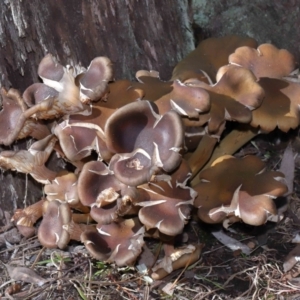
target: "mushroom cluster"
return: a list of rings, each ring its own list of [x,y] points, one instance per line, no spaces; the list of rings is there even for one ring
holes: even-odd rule
[[[44,198],[30,206],[16,211],[12,218],[22,234],[27,237],[35,235],[35,223],[42,217],[37,233],[40,243],[49,248],[66,248],[70,240],[81,241],[94,258],[113,263],[119,266],[134,265],[144,248],[146,238],[155,238],[162,242],[165,256],[152,268],[152,279],[160,279],[174,270],[196,262],[200,255],[202,245],[185,244],[175,249],[175,238],[181,235],[193,212],[197,212],[199,219],[207,223],[242,222],[255,226],[264,224],[270,215],[276,214],[276,206],[273,200],[286,192],[283,173],[266,170],[265,164],[253,155],[238,159],[231,155],[258,133],[267,133],[277,127],[285,132],[299,125],[300,86],[283,78],[296,68],[293,56],[285,50],[280,50],[269,44],[257,46],[256,40],[235,36],[205,39],[197,48],[175,67],[172,78],[166,82],[160,80],[158,72],[138,71],[136,75],[137,81],[114,80],[111,61],[105,57],[95,58],[87,69],[77,66],[63,66],[52,56],[48,54],[41,61],[37,71],[43,83],[34,83],[21,94],[15,89],[1,90],[3,107],[0,113],[0,144],[10,145],[18,139],[33,137],[35,141],[28,150],[0,152],[0,167],[28,174],[44,185]],[[52,152],[75,167],[71,169],[55,171],[45,164]],[[227,122],[233,123],[231,131],[224,131]]]

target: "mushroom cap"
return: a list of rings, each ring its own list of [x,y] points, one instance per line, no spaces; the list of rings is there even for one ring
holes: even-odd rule
[[[46,201],[43,197],[42,199],[35,203],[25,208],[15,210],[14,214],[11,220],[14,222],[19,231],[23,236],[27,238],[32,237],[35,233],[35,229],[34,225],[37,220],[42,217],[43,213],[43,207],[45,201]]]
[[[143,235],[144,237],[144,229],[138,219],[134,218],[135,219],[126,219],[121,221],[121,222],[104,225],[98,225],[96,230],[87,230],[82,234],[81,239],[87,249],[94,258],[104,261],[110,262],[114,262],[119,266],[132,265],[135,261],[141,252],[144,244]]]
[[[66,202],[73,206],[74,206],[80,202],[77,190],[77,177],[78,176],[73,173],[65,171],[63,171],[58,174],[56,178],[49,183],[44,186],[44,192],[47,196],[48,201],[56,200],[62,202]]]
[[[232,216],[236,217],[244,222],[244,223],[255,226],[260,226],[267,222],[269,215],[276,215],[277,211],[276,206],[274,202],[270,196],[266,194],[250,196],[246,191],[240,191],[241,185],[234,193],[230,205],[220,206],[222,207],[211,209],[209,212],[209,217],[215,222],[220,222],[224,220],[227,216]]]
[[[194,187],[198,195],[193,205],[198,209],[198,217],[205,222],[210,223],[217,223],[222,221],[215,216],[215,221],[209,215],[212,209],[230,206],[235,192],[241,186],[240,190],[250,195],[253,199],[253,203],[257,203],[258,199],[262,199],[262,206],[266,198],[256,196],[265,195],[271,198],[275,198],[284,194],[287,189],[286,185],[281,182],[284,176],[281,172],[271,171],[267,171],[264,163],[258,158],[254,156],[247,156],[243,158],[235,158],[230,156],[226,156],[220,158],[213,163],[211,167],[202,171],[199,175],[201,182]],[[250,199],[243,193],[241,199]],[[240,215],[241,213],[242,206],[240,206]]]
[[[74,118],[63,121],[55,126],[54,130],[54,134],[58,137],[60,145],[65,155],[70,161],[74,162],[79,161],[91,155],[92,151],[95,150],[101,159],[108,160],[111,158],[112,154],[107,148],[105,141],[104,133],[101,127],[94,124],[88,120],[83,122],[75,117]]]
[[[117,213],[118,209],[117,204],[117,199],[121,197],[121,190],[124,186],[114,175],[102,161],[91,161],[84,165],[78,180],[78,193],[83,205],[91,207],[90,215],[98,224],[106,224],[110,223],[117,218]]]
[[[250,70],[254,73],[257,78],[265,77],[276,78],[281,78],[290,74],[296,67],[295,58],[291,53],[284,49],[279,49],[271,44],[262,44],[256,49],[246,46],[240,47],[236,49],[234,53],[229,56],[229,63],[241,66],[246,68]]]
[[[183,129],[181,120],[178,114],[174,111],[170,111],[161,116],[156,113],[157,109],[154,103],[142,100],[125,105],[112,114],[108,120],[105,127],[106,142],[109,150],[114,153],[118,153],[111,159],[110,168],[118,179],[125,184],[135,186],[146,182],[160,169],[170,172],[180,164],[181,156],[178,152],[180,151],[183,141]]]
[[[92,207],[94,206],[98,207],[102,207],[107,205],[115,201],[120,195],[118,194],[124,186],[114,175],[104,163],[100,161],[93,161],[86,163],[83,167],[78,180],[78,194],[81,201],[83,205]]]
[[[103,162],[99,161],[92,161],[85,164],[80,174],[78,182],[78,189],[80,198],[83,205],[91,207],[90,215],[98,224],[108,224],[122,216],[129,215],[136,215],[138,211],[138,207],[133,206],[136,202],[140,201],[140,195],[135,188],[127,186],[120,182]]]
[[[64,69],[63,67],[52,54],[47,54],[41,61],[38,67],[38,74],[45,84],[51,87],[61,80],[64,75]]]
[[[252,72],[245,68],[229,65],[220,68],[217,74],[217,83],[212,86],[200,81],[186,81],[185,83],[205,89],[209,94],[211,103],[211,107],[208,113],[201,115],[199,126],[203,125],[204,122],[201,122],[201,118],[208,122],[207,129],[209,133],[214,133],[220,131],[221,126],[224,124],[225,120],[236,121],[242,123],[249,123],[252,118],[251,110],[252,110],[260,106],[264,98],[265,94],[263,89],[257,82],[256,78]]]
[[[80,87],[80,97],[81,101],[85,103],[88,101],[97,101],[103,98],[109,90],[108,83],[113,77],[113,73],[112,64],[109,58],[105,57],[95,57],[91,62],[86,72],[82,73],[78,78],[79,83]]]
[[[42,245],[48,248],[58,248],[62,249],[66,247],[70,240],[70,235],[63,227],[69,224],[72,220],[72,214],[69,205],[66,203],[60,203],[59,201],[53,200],[55,201],[45,202],[45,206],[43,218],[41,223],[38,229],[38,239]]]
[[[156,71],[151,71],[141,70],[136,72],[136,78],[139,82],[131,82],[131,84],[133,88],[141,90],[143,93],[143,99],[153,101],[155,101],[165,95],[171,92],[172,90],[172,82],[168,81],[167,82],[160,80],[159,73]]]
[[[4,151],[0,152],[0,167],[17,171],[22,173],[29,174],[37,181],[45,184],[50,180],[54,179],[56,175],[56,172],[49,170],[44,164],[48,159],[52,151],[57,140],[53,135],[50,135],[45,138],[32,144],[28,150]]]
[[[269,132],[273,130],[277,127],[281,130],[285,132],[291,129],[295,129],[300,123],[299,109],[300,101],[300,88],[299,84],[279,79],[271,78],[267,78],[263,77],[258,82],[265,91],[265,98],[260,107],[259,107],[252,112],[252,117],[251,126],[256,127],[260,127],[260,130],[264,132]]]
[[[24,100],[24,102],[29,106],[27,107],[31,107],[39,103],[40,103],[46,99],[53,99],[53,101],[58,97],[59,93],[59,92],[52,88],[42,83],[35,83],[31,85],[30,85],[24,92],[22,96]]]
[[[175,80],[172,85],[173,90],[169,93],[156,100],[155,103],[158,107],[160,114],[164,114],[172,109],[176,111],[179,115],[190,118],[198,118],[200,113],[207,112],[210,107],[210,103],[209,94],[202,88],[190,86],[186,85],[178,80]]]
[[[27,109],[27,107],[23,100],[18,91],[14,89],[10,89],[7,91],[3,88],[1,89],[2,103],[2,109],[0,112],[0,144],[9,145],[15,141],[15,140],[24,138],[28,136],[33,136],[34,138],[41,139],[50,134],[50,132],[46,126],[33,119],[26,119],[24,113]]]
[[[139,211],[139,219],[144,224],[147,229],[157,228],[162,233],[169,236],[175,236],[181,233],[190,216],[191,209],[196,195],[195,191],[191,188],[187,186],[187,182],[191,174],[187,162],[183,160],[180,166],[171,174],[169,174],[171,179],[167,181],[158,181],[158,182],[141,185],[139,188],[144,190],[144,196],[143,201],[135,204],[142,207]]]
[[[201,81],[207,82],[207,76],[205,76],[206,73],[213,82],[219,68],[227,64],[229,55],[234,52],[236,48],[243,46],[257,47],[257,43],[254,39],[247,37],[242,37],[235,35],[230,35],[225,37],[215,38],[209,38],[204,40],[199,44],[195,50],[190,53],[187,57],[177,64],[173,71],[172,80],[178,79],[184,82],[186,80],[191,78],[195,78]]]

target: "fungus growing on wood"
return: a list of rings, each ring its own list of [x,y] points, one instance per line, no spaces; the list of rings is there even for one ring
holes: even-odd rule
[[[270,45],[262,45],[256,50],[256,42],[252,39],[233,36],[224,38],[206,40],[174,69],[172,81],[163,82],[156,71],[139,71],[136,75],[138,82],[123,80],[112,82],[112,71],[109,59],[101,57],[94,59],[87,70],[81,67],[62,66],[49,54],[40,63],[38,73],[44,83],[36,83],[27,88],[22,97],[14,90],[2,91],[3,109],[0,113],[0,124],[8,124],[8,135],[0,128],[0,143],[9,144],[15,140],[31,134],[38,139],[28,150],[0,152],[0,166],[31,174],[36,180],[45,184],[44,190],[47,198],[35,205],[16,212],[13,219],[24,235],[29,236],[34,233],[33,224],[41,215],[43,203],[43,219],[38,231],[38,238],[45,247],[56,248],[65,248],[71,239],[82,242],[94,258],[115,263],[119,266],[133,265],[142,251],[145,229],[147,237],[158,238],[163,244],[165,256],[153,269],[152,279],[161,279],[175,269],[189,265],[199,258],[202,245],[190,245],[176,249],[174,241],[182,234],[194,204],[198,212],[198,218],[207,223],[215,223],[240,221],[257,226],[265,223],[270,215],[277,214],[273,199],[287,192],[282,172],[266,171],[265,164],[256,157],[250,156],[240,159],[220,156],[219,146],[214,150],[215,144],[221,140],[219,145],[230,144],[229,151],[238,145],[242,137],[232,140],[231,133],[236,131],[229,126],[224,130],[227,121],[241,122],[250,133],[261,131],[267,132],[277,127],[286,132],[299,124],[298,98],[300,87],[280,79],[292,69],[292,56]],[[55,146],[58,155],[76,167],[75,173],[51,171],[44,165]],[[43,136],[47,130],[29,132],[34,124],[41,124],[34,119],[54,119],[51,131],[56,135]],[[282,55],[287,59],[287,63],[277,64],[275,70],[267,69],[272,63],[271,58],[281,59]],[[79,222],[89,223],[91,218],[99,224],[87,226]],[[199,177],[189,181],[201,169]],[[84,213],[75,214],[74,209]]]

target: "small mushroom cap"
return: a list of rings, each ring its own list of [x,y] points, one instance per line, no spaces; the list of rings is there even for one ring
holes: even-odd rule
[[[51,87],[53,87],[52,85],[56,83],[51,84],[50,82],[59,82],[62,78],[64,74],[64,70],[62,65],[58,63],[56,59],[53,55],[49,54],[47,54],[41,61],[38,68],[38,73],[39,75],[43,80],[45,84]]]
[[[66,247],[70,240],[70,234],[62,227],[69,224],[72,220],[72,216],[70,208],[67,203],[62,203],[55,201],[45,202],[45,212],[41,223],[38,229],[38,239],[42,245],[48,248],[58,248],[62,249]]]
[[[42,199],[35,203],[25,208],[15,210],[14,214],[11,220],[14,222],[19,231],[24,237],[28,238],[34,235],[36,230],[35,229],[34,225],[37,220],[42,217],[43,213],[43,207],[45,200],[43,197]]]
[[[198,209],[198,217],[205,222],[210,223],[220,222],[219,218],[215,217],[216,221],[212,220],[209,213],[212,209],[230,205],[232,201],[234,193],[240,185],[242,190],[251,196],[265,195],[272,198],[275,198],[284,194],[287,190],[286,185],[281,182],[284,176],[281,172],[271,171],[267,171],[264,163],[258,158],[254,156],[247,156],[241,159],[228,156],[224,158],[222,157],[209,168],[200,173],[200,178],[201,182],[194,187],[195,191],[199,194],[195,200],[194,206]],[[258,198],[255,198],[253,201],[257,202]]]
[[[228,56],[235,51],[235,49],[242,46],[257,47],[257,43],[254,39],[247,37],[242,37],[234,35],[229,35],[229,36],[217,38],[210,38],[206,39],[199,44],[197,48],[193,51],[175,67],[172,76],[172,80],[178,79],[184,82],[186,80],[192,78],[196,78],[201,81],[205,82],[207,78],[205,75],[205,72],[213,82],[219,68],[227,64],[228,64]]]
[[[132,265],[135,261],[141,252],[144,244],[143,238],[144,234],[144,229],[136,217],[133,219],[127,219],[117,223],[113,223],[105,225],[98,225],[96,230],[86,230],[82,235],[81,239],[87,249],[94,258],[110,262],[114,262],[119,266]]]
[[[210,102],[209,95],[205,89],[186,85],[178,80],[175,80],[172,85],[173,89],[171,92],[158,99],[155,103],[158,107],[160,114],[163,114],[167,112],[172,109],[176,111],[179,115],[190,118],[198,118],[200,113],[207,112],[210,107]]]
[[[79,77],[80,93],[81,101],[85,102],[88,101],[97,101],[104,97],[109,90],[108,86],[108,82],[112,80],[113,76],[112,64],[109,58],[105,57],[95,57],[91,62],[86,72],[85,72]]]
[[[250,70],[254,73],[257,78],[265,77],[276,78],[281,78],[290,74],[296,67],[295,59],[293,55],[284,49],[279,49],[271,44],[262,44],[256,49],[246,46],[240,47],[236,49],[234,53],[229,56],[229,62],[232,64],[239,65],[246,68]]]
[[[42,83],[35,83],[31,85],[24,91],[24,92],[22,96],[25,102],[28,106],[29,107],[31,107],[45,100],[50,98],[54,100],[54,99],[58,97],[59,93],[54,89]]]
[[[73,173],[65,171],[61,171],[58,175],[52,182],[45,185],[44,187],[44,191],[47,196],[48,201],[56,200],[62,202],[66,202],[73,206],[73,207],[79,203],[79,198],[77,190],[77,176]]]

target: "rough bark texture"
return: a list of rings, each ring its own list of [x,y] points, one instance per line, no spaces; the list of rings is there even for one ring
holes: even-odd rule
[[[21,92],[32,83],[38,81],[37,67],[42,57],[47,53],[53,53],[62,64],[81,64],[86,67],[94,57],[102,55],[108,56],[114,62],[115,78],[133,78],[136,71],[140,69],[152,69],[160,71],[162,79],[168,79],[175,64],[194,48],[194,34],[199,40],[205,37],[232,34],[248,35],[257,39],[259,43],[271,42],[278,46],[289,50],[300,60],[299,44],[300,34],[299,1],[261,0],[246,1],[238,0],[100,0],[53,0],[49,1],[31,0],[3,0],[0,5],[0,86],[18,88]],[[0,172],[0,206],[5,210],[11,210],[23,205],[26,184],[24,175],[7,172]],[[34,203],[41,195],[41,186],[37,184],[28,176],[27,204]],[[26,148],[26,141],[17,144],[21,148]]]
[[[186,30],[189,26],[187,14],[187,1],[173,0],[157,1],[119,0],[78,0],[66,1],[62,0],[50,1],[29,0],[21,1],[8,0],[1,3],[0,18],[0,60],[1,84],[14,86],[22,90],[38,79],[36,71],[40,60],[47,53],[53,53],[62,64],[81,64],[86,67],[95,56],[107,56],[113,61],[115,72],[117,78],[133,78],[136,71],[142,68],[161,70],[162,76],[168,78],[174,65],[193,48],[193,37],[191,32]]]
[[[298,30],[300,25],[300,0],[294,0],[285,1],[279,0],[254,0],[250,1],[244,0],[191,0],[192,18],[194,24],[200,34],[200,38],[211,36],[217,37],[230,34],[247,35],[256,39],[259,43],[271,43],[280,48],[285,48],[294,54],[298,63],[300,60],[300,31]]]

